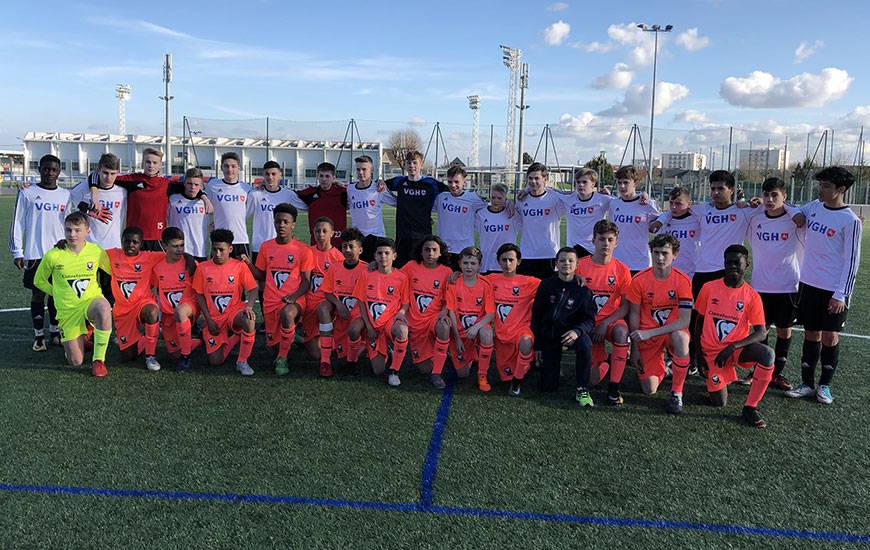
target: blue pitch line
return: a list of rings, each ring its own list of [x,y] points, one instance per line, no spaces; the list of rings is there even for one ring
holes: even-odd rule
[[[209,501],[299,505],[352,509],[362,509],[425,514],[509,519],[514,520],[619,527],[631,527],[708,532],[725,534],[870,544],[870,534],[856,534],[841,532],[755,527],[732,524],[702,523],[634,518],[603,517],[524,512],[483,508],[434,506],[424,509],[417,503],[393,503],[285,496],[225,493],[204,493],[181,491],[122,489],[42,485],[17,485],[0,483],[0,491],[20,493],[56,494],[130,498],[146,498],[176,501]]]
[[[423,510],[427,510],[433,506],[433,487],[437,472],[437,468],[442,446],[443,437],[448,419],[453,396],[453,381],[451,380],[446,385],[434,423],[425,461],[423,467],[420,488],[420,505]]]

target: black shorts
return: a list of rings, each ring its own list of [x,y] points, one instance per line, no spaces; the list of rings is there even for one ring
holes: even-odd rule
[[[373,234],[364,236],[362,244],[363,250],[361,255],[361,259],[365,262],[370,262],[374,260],[374,254],[376,249],[377,243],[382,237]]]
[[[25,260],[25,266],[23,272],[23,287],[32,291],[41,292],[34,284],[34,280],[35,274],[41,262],[41,258],[34,260]]]
[[[143,240],[142,247],[141,245],[141,250],[145,251],[162,252],[164,251],[161,240]]]
[[[767,325],[773,325],[779,328],[789,328],[794,325],[797,317],[797,293],[759,293],[763,304],[765,320]]]
[[[102,292],[103,296],[110,304],[114,307],[115,301],[112,290],[112,277],[108,274],[101,270],[99,270],[97,274],[98,282]]]
[[[518,273],[524,275],[532,276],[543,280],[552,276],[555,274],[555,264],[553,259],[527,259],[523,258],[520,263],[517,270]]]
[[[579,244],[575,244],[573,247],[577,254],[579,260],[580,259],[592,255],[592,253],[586,249],[586,248]]]
[[[692,290],[693,298],[697,299],[699,293],[703,285],[711,281],[723,278],[725,274],[725,270],[724,269],[712,272],[696,272],[692,278]]]
[[[829,302],[833,295],[833,291],[826,290],[800,283],[798,291],[798,323],[802,324],[805,330],[810,331],[840,332],[843,328],[847,319],[849,301],[846,302],[846,307],[840,314],[831,314],[827,312]]]
[[[232,250],[230,254],[231,257],[237,259],[244,255],[251,257],[250,245],[246,243],[237,243],[233,245]]]
[[[460,257],[458,252],[449,252],[443,257],[442,263],[447,266],[453,271],[459,271],[459,261]]]
[[[400,268],[410,261],[412,256],[412,252],[416,244],[423,236],[416,237],[412,235],[410,236],[404,236],[396,239],[397,258],[393,265],[397,268]]]

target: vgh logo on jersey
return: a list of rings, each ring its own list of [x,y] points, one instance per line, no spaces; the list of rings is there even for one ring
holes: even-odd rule
[[[91,279],[77,279],[73,280],[67,280],[73,290],[76,294],[77,298],[81,299],[88,287]]]
[[[183,295],[183,291],[172,291],[164,293],[168,303],[172,306],[173,309],[177,308],[181,300]]]
[[[651,313],[652,318],[661,326],[665,325],[668,320],[672,310],[668,308],[666,309],[662,309],[652,310]]]
[[[319,290],[322,285],[324,279],[322,275],[312,275],[310,280],[311,285],[310,289],[311,293],[315,293]]]
[[[736,326],[735,322],[725,319],[720,319],[714,318],[714,322],[718,339],[722,341],[727,338],[729,334],[733,331]]]
[[[415,302],[420,313],[424,313],[426,311],[433,301],[433,297],[431,296],[420,294],[415,294]]]
[[[373,302],[368,304],[368,311],[372,321],[377,321],[380,317],[387,309],[387,304],[379,302]]]
[[[220,314],[223,314],[227,309],[230,304],[233,295],[212,295],[212,301],[215,307]]]
[[[597,295],[593,295],[593,300],[595,304],[598,312],[607,304],[609,299],[608,295],[599,294]]]
[[[496,312],[500,320],[504,322],[512,311],[513,306],[509,304],[497,304],[496,308]]]
[[[290,277],[290,273],[286,271],[275,271],[272,273],[273,281],[277,289],[281,289],[283,285]]]
[[[134,281],[118,281],[118,285],[121,292],[125,299],[129,299],[132,294],[135,290],[137,283]]]

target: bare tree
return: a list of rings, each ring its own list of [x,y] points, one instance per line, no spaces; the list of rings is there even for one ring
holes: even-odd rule
[[[390,162],[400,167],[403,174],[405,173],[404,166],[404,160],[407,153],[414,151],[421,151],[422,147],[422,139],[416,131],[408,129],[393,132],[390,136],[384,152]]]

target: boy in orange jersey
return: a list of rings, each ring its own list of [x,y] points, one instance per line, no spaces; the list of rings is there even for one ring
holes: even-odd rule
[[[333,373],[331,358],[334,349],[339,360],[346,358],[349,347],[348,327],[353,320],[360,318],[360,312],[357,306],[357,300],[353,295],[357,280],[367,271],[367,264],[360,261],[365,237],[358,229],[352,227],[341,232],[341,248],[344,261],[331,267],[327,272],[321,288],[326,299],[318,306],[317,313],[319,322],[320,344],[320,376],[331,377]]]
[[[629,326],[631,341],[639,357],[637,372],[642,390],[647,395],[654,394],[665,377],[664,350],[669,349],[673,367],[672,392],[666,409],[673,414],[681,414],[683,388],[689,368],[689,334],[688,329],[694,304],[690,277],[672,265],[680,250],[682,243],[672,234],[659,234],[651,240],[649,246],[652,257],[652,267],[641,271],[634,277],[625,295],[625,299],[629,304]]]
[[[392,342],[393,350],[387,383],[393,387],[400,385],[400,379],[398,375],[408,348],[408,326],[407,313],[409,306],[409,297],[407,276],[402,272],[392,268],[397,255],[395,242],[389,238],[382,238],[377,243],[375,254],[376,270],[367,272],[359,277],[354,292],[361,317],[351,322],[349,329],[349,346],[348,361],[353,366],[357,360],[364,344],[362,338],[364,330],[370,348],[369,355],[374,375],[380,375],[385,371],[388,343]]]
[[[203,337],[209,365],[222,365],[237,342],[240,341],[236,369],[242,376],[251,376],[255,373],[247,361],[252,351],[255,338],[255,315],[253,307],[257,296],[257,283],[244,261],[229,258],[233,248],[233,235],[230,230],[220,229],[210,232],[212,259],[198,264],[193,279],[193,287],[199,307],[206,322]]]
[[[317,359],[321,357],[319,322],[318,317],[318,308],[325,299],[325,295],[322,286],[326,276],[332,266],[340,264],[344,258],[340,248],[333,246],[332,241],[336,232],[333,221],[327,217],[319,217],[313,224],[312,235],[314,242],[310,247],[313,260],[310,282],[310,288],[305,297],[305,304],[302,315],[302,324],[305,347],[310,357]],[[320,375],[324,377],[332,376],[330,371],[322,366]]]
[[[159,329],[159,309],[152,293],[150,284],[151,280],[152,267],[165,257],[164,252],[151,252],[141,250],[143,243],[143,232],[139,227],[129,226],[123,231],[121,240],[122,248],[114,248],[106,251],[110,261],[112,280],[112,291],[115,302],[113,313],[117,341],[123,361],[133,361],[144,351],[146,368],[153,372],[159,371],[161,367],[155,356]],[[140,334],[140,329],[144,324],[144,338]]]
[[[593,228],[593,245],[595,250],[592,255],[579,260],[577,271],[584,279],[586,286],[591,289],[598,312],[596,319],[596,327],[591,336],[593,343],[590,387],[597,385],[610,370],[607,405],[618,406],[623,403],[620,386],[628,355],[628,327],[625,321],[628,310],[628,304],[621,300],[631,281],[630,269],[621,261],[613,257],[613,253],[619,241],[619,228],[608,220],[600,220]],[[613,345],[609,363],[604,341],[610,341]]]
[[[289,373],[287,356],[295,338],[296,324],[305,307],[305,296],[310,287],[311,274],[314,264],[313,257],[309,246],[293,238],[297,214],[296,208],[289,203],[281,203],[274,207],[273,214],[276,237],[262,243],[256,259],[256,264],[252,264],[248,258],[244,258],[254,278],[265,282],[263,307],[267,347],[279,346],[274,365],[276,375],[283,376]]]
[[[168,352],[173,355],[180,355],[180,360],[176,367],[176,372],[188,372],[190,364],[189,357],[194,346],[191,336],[192,325],[199,316],[199,310],[191,284],[196,265],[194,257],[184,253],[185,247],[184,233],[179,227],[169,227],[163,231],[161,241],[166,257],[152,267],[151,286],[157,291],[158,301],[162,315],[161,324],[164,341]],[[202,342],[196,339],[197,344]]]
[[[451,351],[457,374],[461,379],[467,377],[474,361],[478,361],[478,386],[481,391],[488,392],[491,388],[487,379],[487,375],[493,352],[493,338],[492,323],[495,316],[495,306],[491,284],[480,276],[482,252],[476,247],[466,247],[457,255],[462,277],[448,286],[446,299],[454,340]],[[439,376],[445,361],[436,354],[436,360],[441,359],[440,364],[436,361],[433,370],[433,376]]]
[[[496,254],[502,273],[487,275],[486,279],[492,286],[495,309],[494,327],[496,363],[500,380],[504,382],[510,381],[509,395],[519,396],[522,382],[529,370],[533,359],[534,338],[531,327],[532,304],[541,280],[536,277],[516,274],[522,258],[519,247],[512,243],[505,243],[499,247]]]
[[[445,305],[445,298],[451,269],[444,264],[447,260],[448,246],[439,236],[428,235],[417,241],[411,251],[411,260],[402,267],[401,271],[408,277],[410,305],[408,312],[408,328],[411,341],[412,361],[421,374],[430,374],[432,383],[437,388],[442,388],[446,385],[440,375],[441,369],[436,372],[435,368],[439,362],[442,368],[449,346],[450,324]]]
[[[754,368],[750,390],[742,411],[742,417],[751,427],[764,428],[766,423],[757,408],[772,377],[775,355],[771,348],[763,344],[767,336],[763,307],[760,296],[743,278],[748,265],[749,252],[743,245],[729,245],[724,252],[725,277],[707,283],[702,287],[695,304],[698,320],[693,337],[699,339],[703,359],[708,367],[707,378],[707,387],[711,402],[715,406],[726,406],[728,396],[727,385],[737,379],[735,364],[743,368]]]

